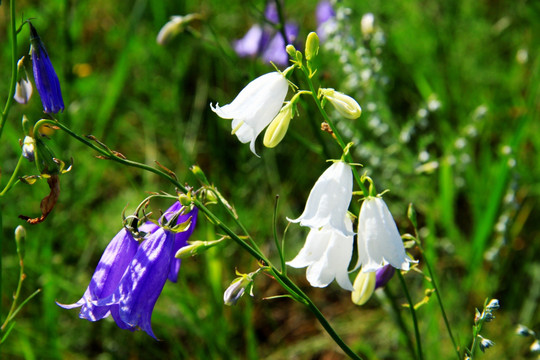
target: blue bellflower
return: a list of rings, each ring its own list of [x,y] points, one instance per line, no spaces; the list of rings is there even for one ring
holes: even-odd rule
[[[56,113],[64,111],[64,104],[59,81],[44,45],[32,24],[28,22],[30,29],[31,54],[35,84],[41,99],[45,113]]]
[[[97,321],[111,315],[120,328],[130,330],[142,329],[156,339],[151,327],[151,317],[153,309],[167,279],[176,282],[180,265],[180,260],[174,257],[177,250],[186,244],[195,227],[198,209],[194,208],[190,212],[179,216],[177,223],[187,222],[191,217],[191,222],[187,231],[175,233],[149,222],[142,225],[139,230],[150,233],[142,243],[134,239],[131,233],[124,229],[119,232],[107,247],[98,265],[90,283],[82,298],[78,302],[69,305],[57,304],[66,309],[81,307],[80,317],[92,321]],[[176,212],[180,211],[182,206],[177,201],[165,214],[165,218],[170,219]]]

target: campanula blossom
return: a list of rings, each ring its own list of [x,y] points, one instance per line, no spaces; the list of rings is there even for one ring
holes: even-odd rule
[[[415,262],[406,255],[403,243],[395,222],[387,206],[382,198],[374,196],[368,196],[364,201],[361,208],[358,221],[358,236],[357,240],[358,248],[358,266],[362,265],[362,272],[371,272],[375,271],[390,263],[395,269],[408,270],[411,262]]]
[[[130,330],[142,329],[155,339],[150,322],[153,309],[167,279],[176,281],[180,264],[179,259],[174,258],[175,249],[185,245],[196,224],[197,208],[193,208],[188,214],[179,214],[177,224],[191,220],[189,227],[185,231],[177,233],[167,229],[148,222],[140,226],[139,230],[149,233],[140,244],[130,232],[124,229],[119,232],[107,247],[99,263],[88,287],[83,296],[78,302],[68,305],[58,304],[62,307],[68,309],[81,307],[80,317],[92,321],[96,321],[111,315],[120,328]],[[175,215],[182,207],[176,202],[165,214],[163,222]]]
[[[287,219],[291,222],[298,223],[302,226],[306,226],[315,229],[325,228],[328,230],[332,229],[338,232],[343,236],[353,235],[352,231],[348,229],[344,220],[352,197],[353,185],[353,175],[351,166],[343,161],[336,161],[318,178],[308,197],[304,211],[300,217],[296,219]]]
[[[353,291],[353,286],[348,275],[348,266],[352,257],[353,247],[353,235],[344,236],[341,232],[330,227],[319,229],[311,229],[306,239],[305,244],[296,257],[286,264],[295,268],[302,268],[307,267],[306,273],[306,277],[311,286],[316,287],[326,287],[335,279],[340,286],[346,290]],[[352,222],[349,218],[344,216],[346,229],[350,232],[352,231]]]
[[[288,81],[282,73],[276,72],[272,72],[261,76],[250,82],[237,96],[232,103],[220,107],[217,103],[215,107],[210,104],[212,110],[220,117],[226,119],[232,119],[232,134],[235,134],[241,143],[246,143],[250,142],[250,149],[256,156],[255,145],[255,141],[258,136],[270,123],[279,112],[281,108],[288,91]]]
[[[360,105],[351,97],[345,94],[330,88],[320,89],[319,91],[322,96],[331,103],[340,114],[346,118],[351,119],[355,119],[361,116],[362,111]]]
[[[291,22],[286,22],[284,31],[288,41],[283,40],[283,35],[272,26],[267,24],[254,24],[241,39],[233,41],[233,47],[236,53],[241,57],[253,57],[260,56],[266,62],[271,62],[280,66],[286,66],[289,62],[288,54],[285,49],[286,45],[295,41],[299,31],[298,25]],[[268,23],[275,25],[279,23],[279,17],[275,3],[270,3],[265,9],[265,18]]]
[[[30,29],[31,55],[33,68],[34,80],[43,105],[44,111],[46,113],[56,113],[64,111],[64,104],[59,81],[44,45],[32,24],[28,22]]]

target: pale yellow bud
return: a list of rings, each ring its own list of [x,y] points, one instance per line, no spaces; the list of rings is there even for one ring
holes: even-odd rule
[[[311,61],[318,53],[319,47],[319,39],[318,35],[314,32],[310,32],[307,37],[305,49],[305,53],[306,59],[307,61]]]
[[[352,97],[330,88],[325,89],[320,89],[321,94],[333,105],[340,114],[346,118],[351,119],[355,119],[361,116],[362,111],[360,105]]]
[[[272,148],[278,145],[284,137],[288,129],[290,121],[294,114],[293,104],[289,103],[284,106],[272,121],[266,130],[265,135],[263,141],[265,147]]]
[[[354,289],[351,295],[352,301],[357,305],[362,305],[366,303],[372,295],[374,291],[376,282],[376,272],[364,272],[360,271],[357,276],[355,280],[353,285]]]

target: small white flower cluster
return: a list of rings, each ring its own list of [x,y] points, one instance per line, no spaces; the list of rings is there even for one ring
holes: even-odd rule
[[[347,213],[352,196],[353,186],[353,176],[351,166],[343,161],[336,161],[319,178],[310,192],[304,211],[300,217],[291,221],[310,228],[305,244],[296,257],[286,264],[296,268],[307,267],[307,279],[313,287],[325,287],[335,279],[342,288],[351,291],[355,290],[348,276],[348,270],[353,251],[354,234],[352,230],[352,222]],[[358,219],[357,236],[358,261],[354,269],[362,267],[361,273],[374,272],[388,264],[400,270],[408,270],[413,260],[407,256],[400,234],[390,212],[383,199],[378,196],[367,196],[362,205]],[[358,286],[364,286],[366,282],[360,282]]]

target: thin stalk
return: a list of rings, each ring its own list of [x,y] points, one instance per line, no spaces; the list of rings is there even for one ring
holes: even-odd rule
[[[456,353],[458,359],[461,359],[459,348],[456,342],[452,333],[450,324],[448,320],[440,293],[435,276],[429,261],[426,256],[426,254],[419,240],[418,232],[416,226],[414,226],[415,236],[415,242],[422,255],[423,258],[434,288],[437,299],[445,324],[448,333],[450,337]]]
[[[279,195],[277,195],[276,198],[273,215],[273,236],[280,260],[281,270],[282,274],[286,274],[286,268],[285,261],[283,253],[283,249],[279,241],[277,234],[277,212],[279,200]]]
[[[22,153],[18,161],[16,166],[8,182],[0,194],[0,197],[3,197],[10,189],[16,182],[17,176],[24,157],[23,158]]]
[[[22,285],[23,282],[25,277],[24,272],[24,263],[21,257],[19,263],[20,270],[18,283],[11,307],[5,320],[0,329],[3,332],[13,317],[14,312],[17,308],[17,302],[19,298]]]
[[[312,82],[307,69],[302,65],[302,70],[306,76],[305,76],[310,90],[313,98],[319,110],[325,121],[330,127],[333,133],[333,135],[336,141],[344,151],[346,149],[347,145],[342,138],[337,128],[324,109]],[[352,169],[354,177],[362,192],[364,196],[368,196],[369,192],[363,183],[359,174],[355,167],[353,165]],[[345,160],[350,163],[354,163],[351,156],[348,151],[345,155]]]
[[[15,12],[15,0],[10,0],[10,25],[11,55],[11,66],[12,64],[11,78],[9,90],[9,94],[3,111],[1,115],[0,126],[0,138],[1,138],[13,99],[15,92],[17,77],[17,35]]]
[[[397,273],[399,278],[408,302],[414,327],[416,340],[417,350],[417,358],[421,360],[423,359],[421,341],[416,312],[406,284],[402,274],[398,269]]]
[[[304,292],[293,282],[285,275],[279,272],[274,274],[279,277],[284,283],[302,297],[304,303],[308,308],[315,316],[319,322],[340,348],[352,359],[359,360],[363,360],[353,350],[349,348],[343,340],[337,333],[330,324],[318,308]]]
[[[3,266],[2,262],[3,254],[3,239],[4,241],[3,232],[2,213],[2,209],[0,206],[0,300],[2,299],[3,278],[2,275]],[[1,322],[2,314],[2,301],[0,301],[0,322]]]
[[[413,358],[416,356],[415,351],[414,345],[409,335],[409,330],[408,330],[401,314],[400,308],[398,306],[395,301],[395,298],[388,286],[384,286],[384,292],[389,299],[390,300],[390,304],[396,316],[396,321],[402,332],[405,336],[408,348]]]

